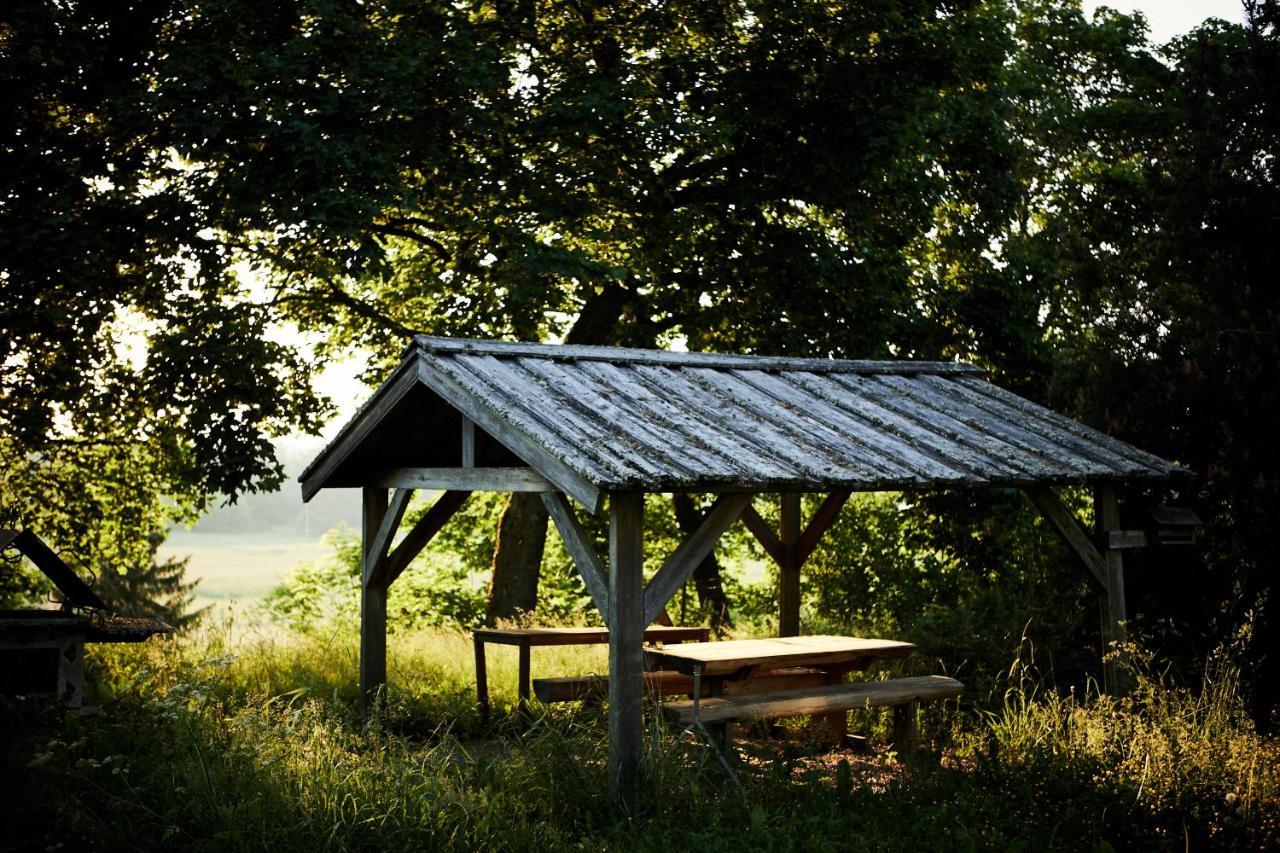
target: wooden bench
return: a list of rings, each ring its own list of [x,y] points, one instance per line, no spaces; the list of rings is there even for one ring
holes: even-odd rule
[[[916,702],[958,697],[964,690],[960,681],[944,676],[923,676],[872,682],[857,682],[791,689],[762,695],[753,693],[702,698],[697,704],[692,699],[664,703],[662,712],[674,723],[687,726],[699,721],[705,725],[748,719],[773,719],[785,717],[828,714],[868,708],[890,707],[894,709],[894,744],[900,752],[910,744]]]
[[[532,647],[598,644],[608,643],[609,633],[607,628],[541,628],[481,628],[473,632],[478,705],[482,720],[488,722],[490,711],[487,676],[486,644],[515,645],[519,650],[518,691],[520,714],[525,716],[530,695],[530,679],[531,669],[530,652]],[[691,641],[706,642],[710,630],[704,627],[655,626],[645,629],[644,641],[673,644]]]
[[[787,667],[764,672],[756,672],[750,681],[725,683],[724,694],[770,693],[810,686],[817,686],[829,683],[830,675],[822,670],[806,667]],[[608,677],[600,675],[574,676],[532,679],[533,693],[544,703],[584,701],[602,698],[607,694]],[[653,671],[644,674],[645,693],[649,695],[666,696],[693,696],[693,677],[674,671]],[[702,694],[705,698],[714,694],[710,684],[703,685]]]

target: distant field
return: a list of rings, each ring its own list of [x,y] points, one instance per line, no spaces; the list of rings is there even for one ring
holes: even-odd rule
[[[293,568],[300,563],[317,561],[330,555],[329,549],[321,543],[320,538],[285,534],[256,533],[246,534],[193,532],[178,530],[173,532],[160,549],[160,557],[190,557],[188,578],[201,578],[196,597],[199,604],[247,603],[259,600]]]

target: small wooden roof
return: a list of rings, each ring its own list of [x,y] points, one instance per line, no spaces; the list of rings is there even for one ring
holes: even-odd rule
[[[594,509],[607,492],[818,492],[838,490],[888,490],[1165,479],[1187,473],[1176,465],[990,384],[978,368],[953,362],[853,361],[732,355],[417,337],[392,375],[301,476],[304,500],[322,488],[374,485],[387,469],[460,467],[464,418],[476,425],[476,466],[528,466],[554,486]]]

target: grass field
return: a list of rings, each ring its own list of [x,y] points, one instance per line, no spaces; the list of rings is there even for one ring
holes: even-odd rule
[[[217,623],[173,640],[92,649],[87,672],[99,713],[91,718],[0,714],[0,853],[34,850],[270,850],[274,851],[573,850],[1066,850],[1275,849],[1280,835],[1280,748],[1255,733],[1241,710],[1230,671],[1197,694],[1143,679],[1133,700],[1055,694],[1017,678],[992,706],[951,702],[932,705],[920,722],[925,751],[909,758],[885,751],[884,714],[854,713],[853,723],[878,745],[867,753],[810,744],[799,724],[784,741],[745,732],[737,758],[745,792],[731,788],[703,746],[683,741],[649,714],[644,777],[637,814],[622,817],[610,799],[604,763],[608,741],[600,709],[569,705],[541,708],[531,728],[521,729],[513,712],[516,657],[495,651],[490,674],[497,714],[491,726],[482,725],[475,710],[470,640],[460,631],[403,632],[391,636],[390,692],[382,712],[364,721],[354,712],[357,639],[346,629],[298,636],[237,621],[234,631]],[[535,673],[599,671],[602,649],[560,648],[535,655]]]
[[[293,568],[301,563],[318,561],[330,555],[330,549],[322,543],[319,536],[309,537],[287,534],[255,533],[203,533],[178,529],[172,532],[160,549],[160,558],[189,557],[188,578],[201,581],[196,589],[197,605],[247,604],[259,600]]]

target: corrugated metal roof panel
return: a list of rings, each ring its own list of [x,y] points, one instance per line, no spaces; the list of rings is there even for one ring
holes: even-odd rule
[[[1177,466],[990,384],[971,366],[946,362],[840,361],[476,341],[420,337],[406,354],[406,362],[417,361],[421,381],[456,407],[468,409],[532,466],[557,468],[542,473],[554,482],[583,481],[601,491],[632,491],[902,489],[1164,478],[1187,473]],[[319,489],[370,430],[355,425],[363,418],[387,416],[388,405],[369,405],[302,475]]]

